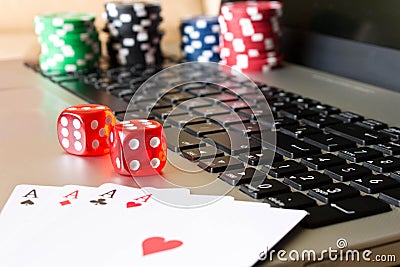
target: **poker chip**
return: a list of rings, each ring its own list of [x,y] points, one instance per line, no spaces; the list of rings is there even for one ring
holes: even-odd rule
[[[160,65],[163,61],[163,57],[160,45],[164,33],[157,28],[163,20],[160,14],[161,12],[161,6],[156,3],[132,2],[106,2],[104,17],[106,20],[106,24],[104,31],[108,33],[109,37],[106,44],[108,54],[111,64],[116,65]]]
[[[221,11],[218,20],[221,28],[220,37],[219,50],[222,63],[244,72],[254,72],[267,71],[278,66],[283,59],[281,49],[281,38],[282,32],[281,28],[282,4],[276,1],[252,1],[246,2],[232,2],[224,3],[221,7]]]
[[[100,43],[98,33],[94,25],[95,16],[91,14],[67,12],[61,12],[36,16],[34,20],[35,33],[37,34],[39,42],[41,46],[41,54],[39,59],[40,67],[43,72],[58,72],[62,73],[94,68],[101,54]]]
[[[220,60],[219,53],[219,42],[220,28],[217,16],[196,16],[182,19],[180,24],[181,40],[181,47],[184,58],[188,61],[213,62],[217,62]]]

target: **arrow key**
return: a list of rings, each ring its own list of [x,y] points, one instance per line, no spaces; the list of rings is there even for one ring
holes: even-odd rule
[[[209,172],[213,173],[222,172],[226,170],[230,170],[244,168],[244,164],[242,162],[235,158],[228,156],[222,156],[224,157],[219,157],[215,158],[200,160],[198,164],[199,167]]]
[[[332,154],[319,154],[321,155],[312,156],[304,158],[301,159],[301,163],[306,166],[313,169],[318,170],[326,169],[326,168],[339,165],[345,164],[346,162],[345,160],[338,157]]]
[[[258,181],[265,179],[267,175],[264,173],[257,170],[253,168],[249,167],[249,168],[234,170],[221,173],[219,176],[220,179],[226,182],[230,185],[234,186],[239,185],[245,183],[249,183],[254,179]]]

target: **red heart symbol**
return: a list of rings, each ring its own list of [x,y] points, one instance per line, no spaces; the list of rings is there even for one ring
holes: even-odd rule
[[[138,207],[142,205],[141,203],[131,202],[127,202],[126,206],[128,207],[126,208]]]
[[[176,240],[165,241],[165,238],[161,237],[152,237],[143,241],[142,245],[143,251],[143,256],[150,254],[159,252],[176,248],[182,245],[183,243],[182,241]]]

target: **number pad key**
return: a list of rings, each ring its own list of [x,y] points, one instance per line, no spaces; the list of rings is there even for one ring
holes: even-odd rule
[[[338,154],[339,157],[355,163],[361,162],[372,159],[376,158],[381,157],[383,156],[381,152],[377,151],[377,150],[366,147],[362,147],[360,148],[354,148],[341,151]]]
[[[342,183],[334,183],[329,185],[328,185],[312,189],[312,190],[308,191],[308,195],[309,195],[319,200],[324,203],[331,203],[342,199],[354,197],[359,195],[359,191],[358,191],[352,187]]]
[[[398,207],[400,207],[400,188],[392,188],[394,189],[389,189],[384,191],[380,193],[379,198],[388,203],[394,205]]]
[[[282,156],[278,154],[274,154],[274,152],[270,150],[264,150],[262,151],[253,151],[248,153],[244,153],[239,155],[239,159],[248,164],[252,166],[256,166],[260,164],[266,164],[270,162],[273,157],[273,162],[278,162],[283,161],[283,157]]]
[[[384,154],[391,155],[399,155],[400,153],[400,143],[398,142],[390,142],[383,144],[379,144],[374,147],[375,149],[380,151],[384,153]]]
[[[200,160],[198,166],[208,172],[214,173],[226,171],[224,170],[232,170],[237,169],[244,168],[244,164],[240,161],[236,159],[229,156],[222,156],[224,157],[219,157],[215,158],[207,159]]]
[[[362,166],[353,163],[351,164],[343,165],[329,168],[325,170],[325,174],[326,174],[332,178],[343,182],[366,176],[372,174],[371,170]]]
[[[308,143],[318,147],[326,151],[332,152],[344,149],[356,147],[355,143],[341,137],[330,134],[317,134],[305,138],[304,141]]]
[[[259,181],[265,179],[267,175],[264,173],[257,170],[253,168],[249,167],[249,168],[234,170],[225,172],[220,174],[219,178],[224,181],[230,185],[235,186],[240,184],[249,183],[253,180],[252,179]]]
[[[307,168],[304,166],[294,161],[290,160],[285,160],[287,161],[279,162],[275,162],[271,165],[273,166],[266,165],[262,166],[261,171],[268,172],[268,174],[275,178],[283,178],[283,177],[298,173],[306,172]]]
[[[364,166],[374,171],[381,173],[390,172],[400,170],[400,159],[392,156],[387,156],[389,157],[383,157],[368,161],[364,162]]]
[[[332,183],[332,179],[328,176],[319,172],[315,171],[311,171],[309,172],[308,172],[297,174],[287,177],[284,178],[284,183],[285,183],[294,188],[301,191],[319,187],[325,185],[330,184]]]
[[[302,209],[314,206],[316,206],[316,201],[299,192],[293,192],[289,193],[286,193],[273,196],[267,197],[264,202],[269,204],[273,207],[279,208],[294,209]]]
[[[345,199],[329,205],[318,206],[309,208],[307,210],[309,214],[301,223],[303,227],[310,228],[314,228],[351,220],[381,213],[391,211],[390,206],[383,202],[371,196],[359,196],[349,199]]]
[[[313,156],[301,159],[301,163],[312,169],[319,170],[325,169],[329,167],[341,165],[345,164],[346,162],[345,160],[338,157],[332,154],[322,154],[314,156]]]
[[[370,194],[374,194],[389,188],[399,187],[400,183],[393,179],[381,174],[377,175],[373,175],[360,178],[350,182],[350,185],[359,190],[366,193]]]
[[[293,137],[296,138],[303,138],[306,136],[312,135],[314,134],[318,134],[322,133],[322,131],[316,128],[309,126],[285,126],[280,129],[280,132]]]
[[[272,179],[265,179],[264,182],[259,185],[244,184],[240,186],[240,191],[241,191],[253,198],[257,199],[264,198],[270,196],[288,192],[290,192],[290,188],[282,183],[276,180]]]

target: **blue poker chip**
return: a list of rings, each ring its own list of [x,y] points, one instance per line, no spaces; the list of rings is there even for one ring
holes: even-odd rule
[[[196,17],[185,18],[181,20],[180,30],[181,32],[181,45],[182,53],[186,60],[191,61],[198,61],[207,62],[211,61],[215,62],[219,61],[219,44],[220,28],[217,16],[194,16]]]

